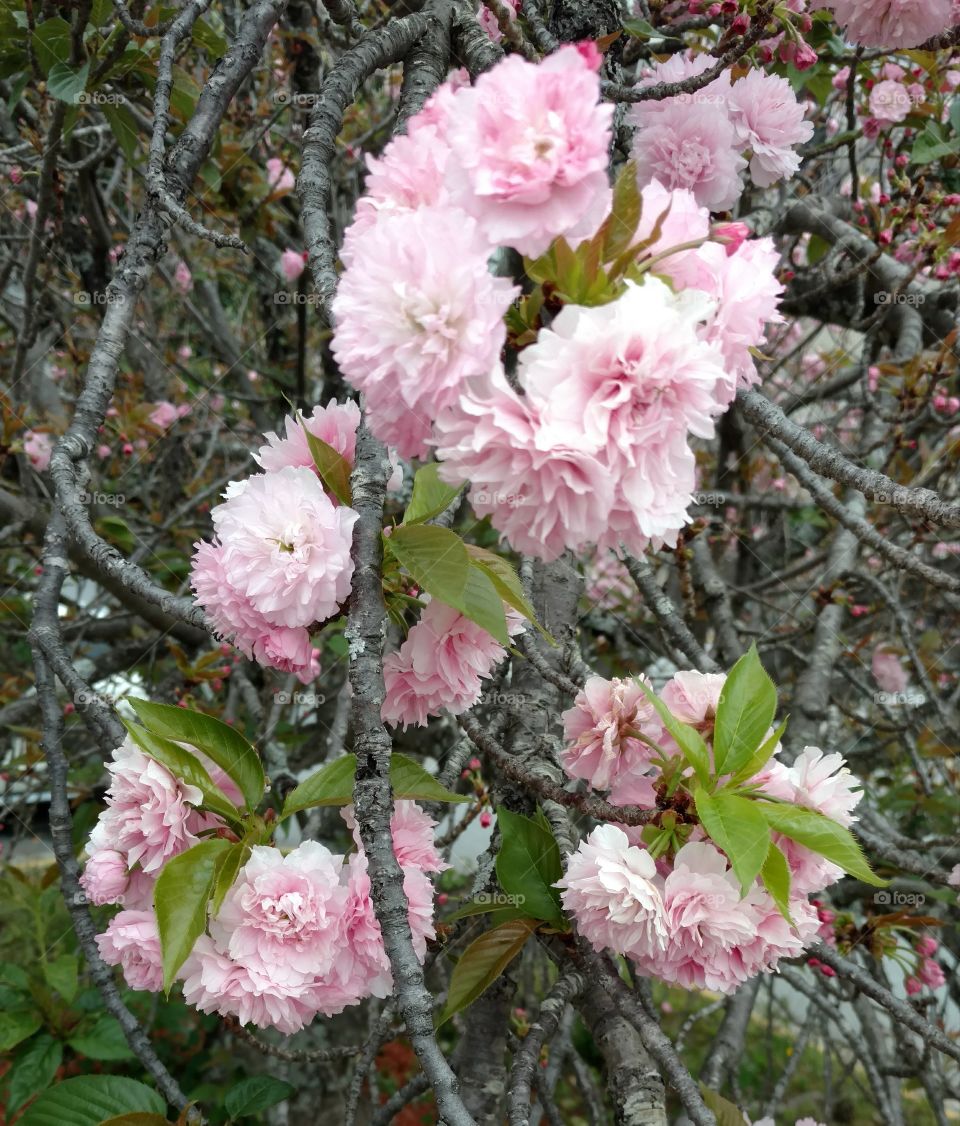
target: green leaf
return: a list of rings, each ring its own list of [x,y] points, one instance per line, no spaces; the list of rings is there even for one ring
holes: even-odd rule
[[[326,764],[291,791],[286,797],[281,815],[281,819],[303,810],[316,807],[349,805],[352,801],[356,763],[356,755],[346,754]]]
[[[227,1093],[224,1100],[224,1107],[230,1117],[235,1118],[257,1114],[289,1098],[297,1090],[292,1084],[269,1076],[251,1076],[233,1085]]]
[[[39,1029],[42,1023],[41,1017],[34,1010],[26,1011],[0,1012],[0,1052],[6,1052],[30,1036]]]
[[[537,621],[534,608],[525,596],[519,576],[509,561],[490,551],[472,544],[465,544],[472,566],[479,568],[487,574],[504,603],[521,614],[538,629],[541,634],[552,644],[556,644],[554,640]]]
[[[144,1084],[122,1076],[102,1075],[90,1075],[67,1079],[42,1093],[19,1120],[18,1126],[99,1126],[105,1120],[119,1115],[138,1111],[163,1115],[165,1111],[164,1101],[158,1093]]]
[[[70,1004],[76,996],[78,985],[78,960],[75,955],[65,954],[43,965],[44,976],[48,985],[57,992],[65,1003]]]
[[[202,841],[169,861],[162,870],[154,889],[154,899],[161,945],[165,992],[169,992],[178,972],[206,927],[208,903],[213,892],[219,865],[232,843],[226,840],[215,838]]]
[[[105,118],[127,162],[132,165],[138,163],[141,156],[139,140],[139,132],[136,120],[128,107],[122,104],[114,105],[106,104],[99,107]]]
[[[488,573],[479,567],[470,566],[462,598],[461,604],[456,607],[468,618],[480,626],[505,648],[510,646],[510,638],[507,632],[504,602]]]
[[[740,883],[742,895],[746,895],[753,885],[765,862],[770,847],[770,829],[763,815],[752,801],[732,794],[722,793],[712,796],[698,786],[695,792],[696,809],[703,827],[711,839],[725,852]]]
[[[403,524],[408,525],[425,522],[445,511],[460,493],[464,485],[451,486],[438,477],[439,463],[430,463],[417,471],[414,478],[412,495],[403,518]]]
[[[760,873],[764,886],[773,899],[781,913],[790,925],[794,925],[789,909],[791,882],[791,875],[788,862],[782,850],[771,840],[768,853]]]
[[[233,822],[237,822],[241,814],[214,783],[206,769],[195,756],[181,746],[121,717],[130,736],[145,753],[166,767],[186,783],[197,787],[203,793],[203,807]]]
[[[502,842],[496,861],[496,870],[499,882],[506,894],[516,897],[515,906],[521,907],[526,915],[560,926],[566,926],[558,890],[553,885],[562,878],[562,864],[558,846],[552,831],[544,828],[543,824],[500,807],[497,811],[497,820]]]
[[[911,163],[917,165],[927,164],[955,154],[960,152],[960,143],[956,138],[946,139],[945,132],[941,126],[928,122],[924,131],[916,139],[910,158]]]
[[[734,666],[725,682],[716,713],[714,733],[714,762],[717,776],[734,773],[742,767],[765,741],[776,712],[777,702],[776,688],[761,664],[755,643],[750,649]]]
[[[352,493],[350,481],[351,465],[337,450],[311,433],[301,418],[300,420],[314,463],[325,487],[342,505],[349,506],[352,502]]]
[[[172,1126],[164,1115],[146,1112],[131,1112],[105,1119],[99,1126]]]
[[[693,769],[698,782],[706,789],[711,783],[710,756],[708,747],[696,729],[677,720],[659,697],[644,680],[637,678],[637,682],[657,712],[665,727],[679,747],[686,761]]]
[[[82,104],[81,96],[85,90],[89,75],[89,63],[85,63],[79,68],[73,68],[65,63],[56,63],[51,67],[47,80],[47,88],[50,94],[59,100],[70,105]]]
[[[322,767],[298,786],[287,796],[280,820],[304,809],[323,806],[345,806],[352,803],[356,766],[356,755],[347,754]],[[470,796],[457,794],[443,787],[431,774],[409,757],[395,752],[391,757],[391,782],[394,798],[400,800],[440,801],[451,803],[471,802]]]
[[[793,805],[758,801],[754,803],[766,819],[772,829],[819,854],[839,866],[848,874],[872,886],[885,887],[889,882],[878,877],[870,868],[856,840],[847,829],[816,811]]]
[[[228,46],[227,42],[221,34],[213,27],[208,19],[200,18],[194,24],[192,34],[193,41],[205,50],[215,59],[219,59],[226,53]]]
[[[735,774],[732,780],[735,784],[746,781],[756,775],[767,765],[776,747],[780,743],[788,725],[788,720],[784,719],[777,729],[765,740],[754,754]]]
[[[628,162],[619,175],[614,188],[611,214],[607,222],[604,236],[603,257],[606,262],[614,260],[629,249],[638,229],[642,213],[642,197],[640,193],[636,167],[632,162]]]
[[[621,25],[626,34],[632,37],[644,39],[657,38],[662,38],[662,35],[647,21],[641,18],[635,18],[622,21]]]
[[[100,1017],[92,1027],[85,1032],[80,1032],[69,1039],[68,1043],[73,1051],[91,1060],[108,1061],[126,1060],[134,1057],[119,1022],[108,1014]]]
[[[704,1102],[713,1113],[716,1119],[716,1126],[747,1126],[747,1120],[737,1107],[717,1093],[708,1088],[700,1082],[700,1091]]]
[[[72,34],[70,24],[61,17],[54,17],[44,21],[37,25],[32,35],[32,42],[34,53],[43,72],[46,76],[56,64],[68,64],[72,51]]]
[[[229,850],[225,852],[218,865],[213,892],[210,903],[210,917],[215,917],[218,913],[228,892],[235,882],[238,873],[250,855],[250,847],[242,842],[232,843]]]
[[[263,768],[256,750],[236,729],[211,716],[183,708],[127,697],[129,702],[147,729],[166,739],[188,744],[201,750],[219,766],[238,786],[250,810],[255,808],[263,796],[265,785]]]
[[[470,1005],[492,985],[518,955],[539,924],[534,919],[519,919],[509,921],[481,935],[468,946],[454,968],[449,985],[447,1001],[436,1022],[437,1028],[458,1012]]]
[[[468,796],[455,793],[442,786],[435,777],[413,760],[402,754],[394,752],[391,757],[390,778],[395,799],[464,803],[473,800]]]
[[[29,1042],[19,1054],[5,1078],[9,1085],[5,1112],[10,1115],[29,1099],[49,1086],[62,1062],[63,1050],[62,1043],[45,1034]]]
[[[470,571],[469,557],[462,539],[450,530],[435,526],[421,525],[401,525],[383,538],[387,549],[407,571],[420,588],[447,605],[460,609]]]

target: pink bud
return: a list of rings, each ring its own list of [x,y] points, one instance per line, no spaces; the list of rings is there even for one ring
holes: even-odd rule
[[[489,828],[492,824],[493,819],[491,814],[488,810],[481,813],[479,820],[480,826],[485,829]]]
[[[939,943],[933,936],[925,935],[917,942],[916,947],[917,953],[924,957],[930,957],[937,951]]]
[[[599,71],[603,62],[603,57],[595,42],[591,40],[583,40],[575,44],[576,49],[591,70]]]
[[[474,757],[470,759],[468,764],[471,770],[479,770],[481,766],[481,762],[478,758]]]
[[[713,231],[714,238],[725,246],[728,258],[733,256],[750,236],[751,232],[750,228],[744,222],[732,222],[717,225]]]
[[[922,991],[922,985],[918,978],[912,976],[905,979],[905,988],[908,995],[914,995]]]

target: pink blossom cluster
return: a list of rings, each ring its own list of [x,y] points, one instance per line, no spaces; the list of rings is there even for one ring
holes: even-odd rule
[[[916,943],[914,949],[917,958],[915,972],[905,979],[905,989],[908,995],[914,995],[921,992],[925,986],[933,991],[947,984],[943,967],[933,957],[939,946],[938,941],[931,935],[924,935]]]
[[[264,472],[228,485],[223,502],[212,511],[215,539],[196,544],[190,583],[214,627],[246,655],[265,665],[294,673],[306,684],[320,672],[316,652],[311,643],[310,628],[336,615],[350,591],[353,569],[351,553],[352,531],[357,515],[351,508],[339,505],[324,489],[307,442],[306,430],[340,453],[349,463],[353,460],[360,413],[356,404],[331,402],[305,417],[287,417],[284,438],[270,432],[256,457]]]
[[[367,189],[341,251],[346,267],[332,308],[336,323],[332,349],[345,376],[365,394],[370,429],[405,456],[426,456],[435,412],[455,405],[465,381],[486,375],[498,363],[505,336],[503,317],[518,291],[511,283],[488,272],[487,260],[496,247],[509,246],[533,257],[544,252],[556,237],[580,238],[593,234],[607,215],[610,201],[607,167],[612,107],[601,103],[596,63],[574,47],[564,47],[537,65],[512,55],[471,86],[448,82],[408,124],[407,134],[392,141],[380,159],[370,159]]]
[[[790,925],[759,880],[744,894],[725,854],[694,823],[673,859],[648,853],[641,832],[611,823],[595,829],[572,856],[560,885],[565,907],[574,915],[579,931],[597,949],[611,949],[627,956],[643,972],[683,986],[731,992],[755,974],[774,970],[781,959],[797,957],[821,934],[822,918],[807,897],[839,879],[841,868],[777,833],[772,838],[786,857],[791,873]],[[678,751],[638,681],[591,677],[563,717],[565,744],[561,759],[568,774],[607,794],[610,803],[656,809],[665,792],[659,759]],[[861,793],[841,757],[808,746],[790,768],[774,756],[752,780],[759,794],[817,811],[846,826],[852,822]],[[709,745],[725,675],[678,673],[658,694],[675,718],[698,729]]]
[[[664,99],[639,102],[629,114],[636,129],[632,153],[642,186],[656,179],[668,188],[691,190],[699,204],[713,211],[731,210],[743,191],[742,176],[748,162],[754,184],[763,188],[796,174],[801,162],[795,148],[813,137],[813,125],[804,119],[804,111],[787,80],[755,69],[734,83],[727,71],[698,91]],[[668,62],[655,64],[643,80],[645,85],[680,82],[705,72],[716,62],[708,56],[674,55]]]
[[[366,855],[355,831],[357,850],[347,858],[309,839],[287,853],[274,846],[255,845],[222,904],[179,972],[185,999],[202,1011],[235,1017],[240,1021],[293,1034],[319,1014],[331,1016],[371,995],[386,998],[392,989],[391,972],[371,899]],[[160,992],[163,982],[162,957],[152,889],[165,863],[198,842],[197,832],[225,827],[217,817],[198,811],[202,795],[128,742],[114,752],[106,807],[87,844],[88,859],[80,881],[91,903],[123,905],[96,940],[105,963],[120,966],[130,988]],[[446,867],[434,844],[434,821],[413,801],[398,801],[391,822],[394,852],[402,869],[414,947],[421,961],[434,934],[432,874]]]
[[[430,716],[438,716],[445,710],[455,715],[462,714],[479,701],[482,690],[482,680],[489,677],[507,654],[503,646],[485,630],[453,608],[438,601],[432,600],[427,603],[418,622],[412,627],[400,648],[384,658],[385,699],[381,711],[382,718],[387,724],[425,726]],[[507,611],[507,624],[510,634],[515,635],[524,629],[522,619],[512,611]]]
[[[822,6],[829,8],[851,41],[865,47],[878,48],[914,48],[955,25],[959,16],[953,0],[822,0]]]

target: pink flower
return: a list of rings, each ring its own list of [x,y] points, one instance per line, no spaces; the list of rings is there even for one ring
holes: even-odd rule
[[[352,464],[355,456],[356,431],[360,421],[360,409],[354,401],[339,403],[331,399],[326,406],[318,406],[308,415],[289,415],[284,420],[285,437],[280,437],[272,431],[265,434],[266,442],[254,457],[264,471],[273,472],[288,466],[314,469],[314,460],[309,448],[305,431],[332,447]]]
[[[107,849],[123,853],[129,868],[138,863],[147,874],[158,871],[165,862],[197,842],[196,833],[207,825],[207,819],[194,809],[203,802],[200,790],[177,779],[168,769],[146,755],[128,739],[114,751],[107,768],[112,777],[106,796],[107,809],[102,813],[89,839],[88,850],[92,853]]]
[[[931,957],[937,950],[939,946],[937,939],[930,935],[924,935],[916,944],[915,948],[918,954],[924,957]]]
[[[125,981],[131,989],[159,992],[163,989],[163,973],[159,938],[156,916],[152,910],[124,910],[112,918],[105,931],[95,937],[102,960],[108,965],[121,967]]]
[[[733,256],[751,235],[750,229],[745,223],[737,221],[729,223],[715,225],[712,229],[712,236],[724,246],[728,257]]]
[[[919,979],[913,976],[905,978],[905,990],[908,995],[916,995],[922,991],[923,986]]]
[[[199,601],[217,631],[224,636],[230,637],[241,652],[263,665],[294,673],[304,684],[312,681],[319,674],[318,651],[313,649],[308,629],[278,627],[269,622],[252,604],[247,596],[235,588],[228,579],[223,563],[224,549],[220,543],[196,543],[191,568],[191,584]]]
[[[335,616],[349,593],[354,566],[350,554],[353,527],[358,515],[349,507],[333,505],[315,473],[306,468],[287,466],[272,473],[255,475],[227,486],[224,503],[214,508],[211,517],[222,548],[221,565],[232,590],[249,601],[250,605],[272,625],[291,628],[306,627]]]
[[[898,123],[904,120],[912,110],[912,102],[909,92],[900,82],[889,80],[876,83],[871,92],[869,102],[871,115],[876,119],[885,123]]]
[[[592,675],[577,696],[573,706],[562,714],[565,744],[561,757],[564,768],[571,777],[584,779],[595,789],[606,790],[626,776],[647,773],[653,750],[636,735],[642,730],[656,740],[661,731],[654,709],[637,681],[616,679],[608,680]]]
[[[570,447],[548,432],[527,401],[516,394],[498,367],[484,380],[475,380],[465,388],[456,407],[441,413],[434,424],[441,478],[451,483],[471,482],[470,500],[477,517],[488,516],[514,549],[549,561],[561,555],[565,548],[575,549],[597,543],[609,527],[608,515],[613,503],[614,482],[599,460],[584,452],[581,441]]]
[[[97,905],[114,904],[121,901],[129,883],[127,860],[121,853],[111,849],[103,849],[90,854],[80,879],[80,883],[91,903]]]
[[[30,430],[24,433],[23,442],[24,452],[31,465],[39,472],[43,472],[48,468],[54,445],[54,438],[49,433]]]
[[[204,1012],[236,1017],[242,1024],[252,1023],[262,1028],[273,1027],[288,1035],[295,1033],[311,1021],[319,1009],[320,990],[312,980],[298,981],[294,984],[279,985],[270,974],[269,967],[262,963],[246,964],[236,962],[220,952],[210,938],[203,934],[181,970],[184,1000]],[[359,998],[354,995],[347,994],[340,1005],[328,1002],[331,1016]]]
[[[838,23],[844,27],[848,39],[865,47],[888,48],[904,48],[917,47],[927,40],[952,26],[954,19],[953,0],[824,0],[824,5],[833,11]]]
[[[174,274],[174,284],[177,290],[184,295],[189,292],[193,288],[192,274],[186,263],[181,260],[177,262]]]
[[[343,942],[343,917],[348,891],[340,883],[340,872],[343,860],[315,841],[307,840],[285,856],[276,847],[254,846],[251,855],[225,899],[219,913],[210,924],[210,933],[220,952],[249,967],[268,966],[271,979],[284,986],[331,975]]]
[[[437,851],[434,840],[434,830],[437,823],[414,801],[400,800],[395,802],[391,823],[393,850],[398,862],[404,869],[416,868],[424,872],[440,872],[450,868]]]
[[[837,753],[826,755],[817,747],[805,747],[790,769],[790,779],[795,788],[795,803],[815,810],[845,826],[849,826],[856,818],[852,812],[863,796],[859,781],[845,765],[843,757]]]
[[[453,608],[435,600],[431,600],[399,649],[384,659],[385,698],[381,712],[384,723],[425,726],[429,716],[439,714],[446,709],[458,716],[479,701],[482,690],[482,678],[488,678],[506,653],[502,646],[487,632]]]
[[[706,674],[694,671],[682,671],[675,674],[659,693],[661,699],[675,717],[683,723],[703,729],[711,730],[726,679],[726,674]]]
[[[898,655],[893,651],[878,645],[874,650],[871,662],[871,671],[875,681],[883,692],[897,694],[905,692],[908,684],[908,675],[902,664]]]
[[[292,283],[296,281],[304,271],[306,264],[303,254],[291,248],[287,248],[282,252],[280,260],[281,271],[287,282]]]
[[[447,167],[447,182],[453,201],[474,216],[491,245],[510,245],[531,258],[543,254],[556,237],[578,238],[591,236],[603,220],[611,203],[607,169],[613,107],[600,101],[599,77],[575,46],[564,46],[535,65],[513,54],[479,78],[474,86],[458,92],[456,110],[449,120],[447,137],[455,157]]]
[[[929,958],[924,958],[921,963],[918,971],[918,975],[921,981],[931,989],[937,989],[943,986],[946,980],[944,972],[939,963]]]
[[[295,178],[293,173],[280,158],[271,158],[266,161],[266,167],[269,185],[274,196],[286,194],[293,190],[295,186]]]
[[[680,288],[695,287],[707,289],[711,274],[703,267],[695,249],[675,251],[675,247],[698,241],[705,242],[710,236],[710,212],[698,204],[692,192],[684,189],[668,190],[656,179],[641,188],[642,210],[635,242],[649,244],[644,249],[642,259],[657,258],[653,270],[656,274],[666,276]]]
[[[477,17],[481,25],[493,43],[501,43],[503,36],[497,18],[490,9],[482,3]],[[519,7],[519,0],[504,0],[504,5],[509,13],[510,23],[515,22],[517,11]]]
[[[724,211],[732,208],[742,192],[741,174],[747,163],[737,150],[737,139],[725,103],[719,100],[686,102],[678,98],[657,102],[657,109],[651,113],[646,107],[652,103],[639,103],[632,114],[638,127],[631,150],[641,187],[656,179],[669,189],[685,189],[691,191],[699,204],[713,211]]]
[[[168,401],[162,400],[155,403],[153,409],[148,417],[149,422],[160,429],[166,429],[175,421],[180,417],[180,413],[175,405]]]
[[[622,829],[612,824],[605,824],[593,830],[568,860],[565,876],[555,885],[561,889],[564,908],[574,916],[578,930],[598,951],[607,948],[638,958],[648,956],[655,960],[661,956],[667,941],[667,925],[661,891],[657,884],[656,865],[649,852],[631,844]]]
[[[466,378],[484,375],[497,360],[506,337],[503,317],[517,290],[507,280],[493,277],[486,268],[487,251],[474,222],[459,212],[448,208],[422,208],[407,215],[385,215],[351,239],[351,263],[343,275],[332,309],[337,323],[331,348],[345,377],[366,396],[367,421],[372,431],[406,457],[425,456],[433,417],[456,402]]]
[[[728,105],[738,144],[753,151],[749,169],[753,180],[759,187],[767,187],[784,178],[791,178],[800,168],[800,156],[793,150],[813,137],[813,123],[804,120],[804,110],[786,79],[754,69],[731,86],[728,96]]]

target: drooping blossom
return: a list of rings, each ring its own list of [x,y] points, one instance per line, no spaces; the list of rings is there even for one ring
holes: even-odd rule
[[[768,187],[782,179],[790,179],[800,168],[800,157],[794,148],[810,140],[814,131],[813,123],[804,120],[804,110],[786,79],[754,69],[731,86],[726,98],[738,143],[752,152],[750,170],[753,181],[760,187]]]
[[[158,428],[166,430],[178,419],[189,413],[189,405],[178,406],[164,399],[153,404],[153,409],[148,416],[148,421]]]
[[[932,959],[928,958],[924,958],[921,963],[918,971],[918,975],[921,981],[931,989],[936,989],[940,988],[946,984],[946,978],[943,969],[939,963]]]
[[[296,282],[303,272],[306,265],[303,254],[291,248],[287,248],[281,253],[280,264],[281,272],[288,283]]]
[[[54,439],[49,433],[30,430],[24,433],[23,440],[24,453],[32,466],[39,472],[43,472],[48,468],[54,445]]]
[[[428,718],[449,709],[454,715],[461,714],[478,701],[482,692],[482,679],[491,676],[495,667],[506,655],[504,648],[488,632],[455,609],[436,600],[431,600],[399,649],[384,658],[385,698],[381,712],[384,722],[391,724],[425,726]],[[514,618],[512,628],[517,631],[519,624]]]
[[[192,273],[186,263],[181,260],[177,262],[174,273],[174,284],[177,290],[182,294],[190,292],[193,287]]]
[[[112,760],[106,764],[112,779],[105,798],[107,805],[90,836],[88,850],[91,854],[107,849],[121,853],[126,859],[128,870],[138,863],[145,873],[155,873],[169,860],[197,842],[197,833],[208,824],[206,816],[196,811],[203,801],[200,789],[181,781],[167,768],[146,755],[128,739],[113,751]]]
[[[91,903],[98,905],[114,904],[121,901],[129,883],[128,863],[125,856],[113,849],[106,848],[94,852],[89,856],[80,879],[80,883]]]
[[[198,601],[204,609],[218,633],[227,638],[246,656],[264,665],[295,674],[304,683],[310,683],[319,673],[318,650],[313,647],[308,629],[303,627],[293,628],[274,626],[255,608],[248,597],[231,584],[223,563],[224,549],[220,543],[198,542],[195,546],[190,579]]]
[[[274,157],[266,161],[267,178],[273,195],[277,196],[287,194],[295,188],[295,177],[291,169],[279,158]]]
[[[351,239],[351,263],[343,274],[332,309],[337,324],[331,348],[345,377],[366,396],[367,423],[377,436],[408,457],[425,456],[434,416],[456,402],[467,379],[485,374],[497,360],[506,337],[503,317],[517,290],[508,280],[491,276],[486,266],[488,252],[472,219],[453,209],[424,207],[405,215],[386,214]]]
[[[565,549],[597,544],[609,527],[608,514],[614,502],[614,481],[599,459],[585,452],[581,444],[562,444],[544,428],[536,412],[508,384],[499,366],[486,379],[476,380],[464,390],[456,406],[438,415],[435,428],[440,477],[452,484],[470,481],[470,501],[478,517],[486,516],[516,550],[550,561],[560,556]]]
[[[726,674],[701,673],[697,671],[678,671],[658,694],[675,718],[704,732],[711,732],[726,679]]]
[[[605,824],[593,830],[569,859],[564,877],[556,885],[561,888],[564,907],[576,918],[578,931],[598,950],[607,948],[639,958],[648,955],[655,959],[663,950],[667,941],[667,922],[661,891],[657,884],[655,862],[647,851],[632,845],[622,829],[612,824]]]
[[[500,43],[504,37],[496,16],[491,9],[481,2],[477,17],[481,25],[493,43]],[[508,14],[511,23],[515,22],[520,0],[503,0],[503,5]]]
[[[953,0],[823,0],[824,6],[832,10],[838,23],[843,27],[849,40],[864,47],[893,49],[916,47],[954,25]]]
[[[163,974],[159,936],[156,917],[152,910],[123,910],[112,918],[104,932],[95,937],[100,955],[107,965],[120,966],[126,983],[131,989],[158,992],[163,988]]]
[[[646,773],[653,753],[651,747],[638,737],[642,731],[654,737],[660,734],[660,725],[653,707],[637,680],[606,679],[592,675],[575,698],[573,706],[561,715],[565,740],[560,760],[570,777],[585,779],[594,789],[607,790],[628,776]]]
[[[478,78],[474,86],[457,92],[456,110],[447,124],[447,138],[454,155],[447,168],[447,184],[452,201],[475,217],[490,245],[508,245],[529,256],[540,256],[557,236],[573,239],[592,236],[605,217],[611,203],[607,172],[613,106],[601,101],[598,74],[581,52],[568,44],[535,65],[514,54]]]
[[[358,514],[346,506],[334,506],[315,473],[306,468],[285,466],[271,473],[255,475],[227,485],[224,502],[213,509],[212,520],[222,551],[220,561],[225,577],[235,594],[246,598],[254,609],[274,626],[291,628],[306,627],[335,615],[350,591],[354,565],[350,555],[353,526]]]
[[[870,94],[869,103],[870,112],[874,118],[880,122],[894,124],[903,121],[911,112],[913,104],[909,91],[902,83],[892,80],[885,80],[875,84]]]
[[[874,650],[871,661],[871,672],[877,684],[884,693],[899,694],[905,692],[908,684],[908,675],[898,655],[891,649],[878,645]]]
[[[446,870],[449,866],[442,858],[436,848],[434,832],[437,823],[415,801],[397,800],[394,805],[391,823],[393,850],[398,862],[403,868],[414,867],[424,872],[436,873]]]

